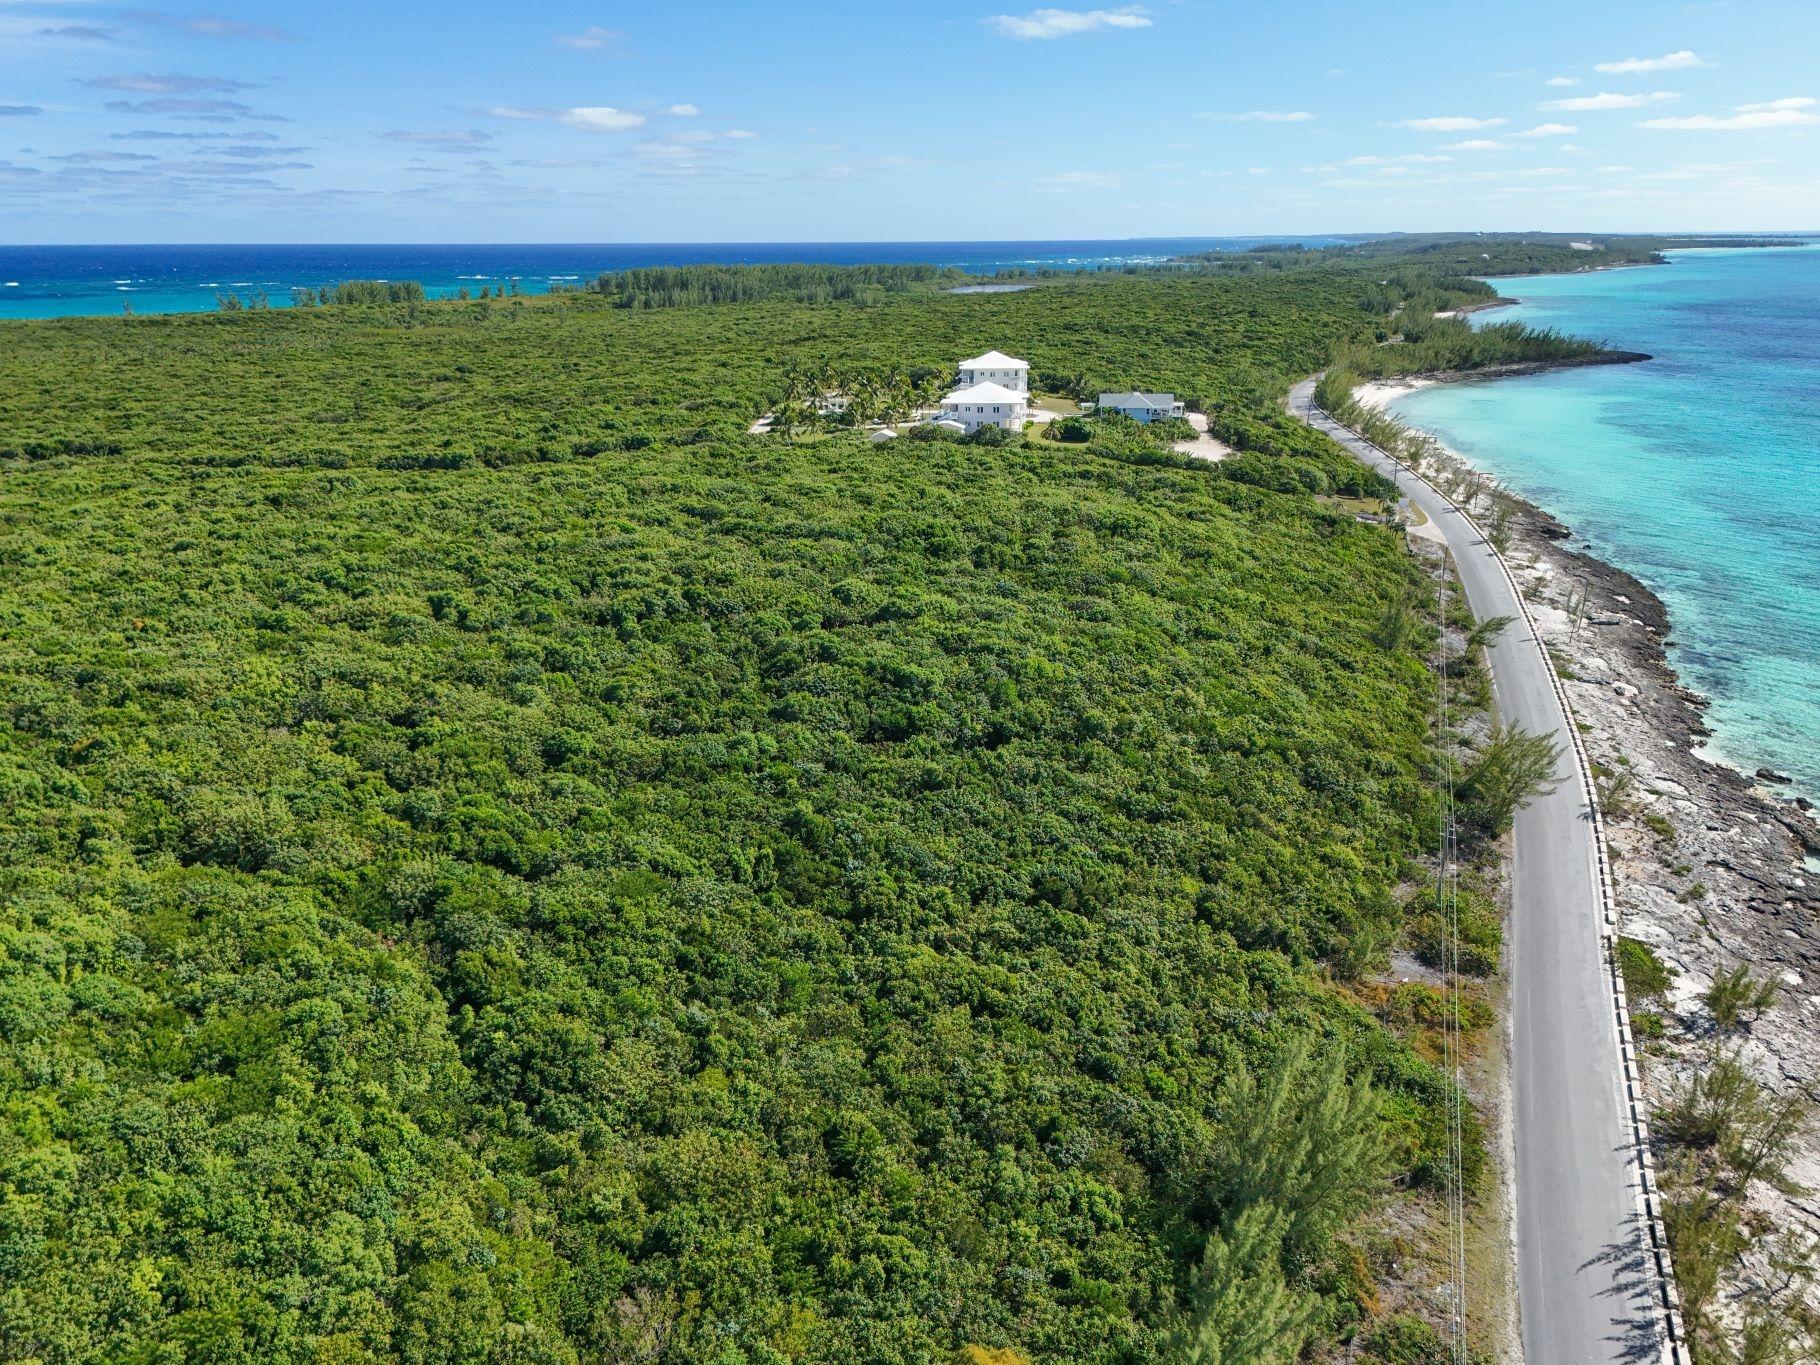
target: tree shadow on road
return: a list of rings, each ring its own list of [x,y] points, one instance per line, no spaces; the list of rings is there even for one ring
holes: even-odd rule
[[[1626,1218],[1627,1237],[1610,1244],[1579,1267],[1581,1273],[1602,1266],[1608,1269],[1613,1281],[1599,1296],[1612,1300],[1619,1313],[1610,1320],[1615,1331],[1607,1338],[1617,1349],[1616,1359],[1629,1362],[1660,1362],[1665,1344],[1665,1313],[1655,1261],[1648,1249],[1648,1233],[1640,1214]]]

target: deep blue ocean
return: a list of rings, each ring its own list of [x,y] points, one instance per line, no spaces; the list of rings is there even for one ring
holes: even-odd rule
[[[1712,755],[1750,771],[1764,765],[1793,776],[1804,794],[1820,798],[1820,248],[1674,252],[1670,266],[1492,282],[1523,305],[1483,315],[1561,329],[1656,357],[1648,363],[1420,389],[1392,405],[1399,417],[1428,431],[1569,525],[1594,554],[1635,574],[1664,600],[1672,619],[1671,659],[1685,682],[1711,698]]]
[[[1266,242],[1296,241],[1316,247],[1341,240],[1321,236],[1301,238],[1155,238],[1120,240],[989,242],[454,245],[310,245],[0,246],[0,319],[120,314],[129,306],[137,314],[214,310],[219,294],[266,295],[273,306],[288,306],[292,287],[318,288],[350,279],[415,280],[433,296],[447,296],[464,286],[476,291],[517,280],[521,292],[544,293],[554,284],[578,285],[605,271],[660,265],[812,262],[833,264],[930,263],[985,275],[1009,268],[1082,270],[1159,263],[1173,256],[1207,250],[1241,250]]]

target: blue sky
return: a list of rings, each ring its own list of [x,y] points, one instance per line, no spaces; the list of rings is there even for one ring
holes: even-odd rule
[[[1419,229],[1820,229],[1820,5],[1811,0],[1527,0],[1260,3],[1256,0],[1154,0],[1145,6],[1005,8],[997,0],[765,5],[698,0],[658,3],[240,3],[162,10],[84,0],[0,0],[0,239],[9,242],[886,240],[1109,237]]]

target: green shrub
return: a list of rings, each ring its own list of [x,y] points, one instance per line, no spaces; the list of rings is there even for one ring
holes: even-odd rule
[[[1434,1325],[1412,1314],[1396,1314],[1375,1324],[1363,1338],[1361,1346],[1363,1359],[1390,1365],[1453,1365],[1454,1357],[1448,1343]]]
[[[1094,429],[1091,423],[1082,416],[1063,416],[1048,423],[1042,428],[1044,437],[1051,440],[1068,443],[1084,443],[1092,438]]]
[[[1628,998],[1633,1001],[1648,1001],[1665,997],[1678,973],[1659,958],[1645,942],[1629,937],[1619,937],[1616,944],[1618,965]]]

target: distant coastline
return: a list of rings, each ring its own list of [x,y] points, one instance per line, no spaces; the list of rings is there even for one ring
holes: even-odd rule
[[[602,272],[664,266],[806,263],[836,265],[931,264],[989,278],[1001,271],[1089,271],[1158,266],[1189,252],[1237,253],[1272,244],[1329,245],[1346,239],[1319,234],[1293,238],[1268,236],[919,242],[436,244],[0,246],[0,320],[122,315],[129,305],[135,315],[215,311],[218,294],[264,295],[273,308],[288,306],[292,288],[318,289],[352,279],[416,280],[433,299],[515,283],[519,292],[538,295],[558,286],[578,286]]]
[[[1481,369],[1426,372],[1373,382],[1358,391],[1361,403],[1386,409],[1401,397],[1417,390],[1547,374],[1553,372],[1648,362],[1656,357],[1641,351],[1608,349],[1583,357],[1490,366]],[[1696,727],[1699,761],[1717,766],[1747,789],[1763,784],[1762,793],[1781,807],[1796,803],[1804,813],[1820,798],[1820,789],[1776,771],[1773,756],[1755,751],[1748,739],[1716,733],[1701,721]],[[1582,573],[1611,584],[1614,592],[1648,603],[1661,618],[1655,622],[1653,658],[1643,650],[1638,663],[1656,671],[1703,713],[1715,702],[1713,694],[1686,686],[1667,654],[1674,632],[1669,610],[1617,556],[1606,550],[1598,557],[1584,550],[1572,553]],[[1531,539],[1562,547],[1577,534],[1558,508],[1548,507],[1546,497],[1516,497],[1508,478],[1489,467],[1482,454],[1463,442],[1449,443],[1430,430],[1445,457],[1495,483],[1518,502]],[[1456,310],[1461,313],[1476,313],[1524,305],[1526,299],[1502,297]],[[1532,279],[1591,273],[1583,272],[1538,272]],[[1683,248],[1704,255],[1731,248]],[[1419,417],[1403,417],[1419,429],[1424,425]],[[1632,265],[1608,265],[1600,270],[1631,269]],[[1813,244],[1788,244],[1793,250]],[[1674,264],[1673,260],[1637,264]]]

